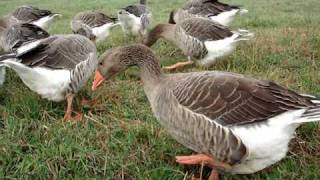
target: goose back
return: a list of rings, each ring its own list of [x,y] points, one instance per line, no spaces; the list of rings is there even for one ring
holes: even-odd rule
[[[52,15],[52,13],[50,10],[40,9],[36,7],[30,6],[20,6],[22,7],[18,7],[12,14],[13,17],[20,21],[25,22],[32,22],[37,20],[46,16]]]

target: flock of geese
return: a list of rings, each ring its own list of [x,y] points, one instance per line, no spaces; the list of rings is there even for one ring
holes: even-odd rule
[[[159,24],[149,31],[152,14],[145,1],[125,7],[118,11],[118,18],[113,18],[101,12],[81,12],[72,18],[71,27],[74,34],[60,35],[51,35],[46,31],[51,23],[62,15],[49,11],[30,6],[22,6],[0,20],[0,45],[4,51],[0,57],[0,84],[5,81],[5,68],[12,68],[28,87],[43,97],[53,101],[67,100],[67,108],[64,119],[68,120],[75,119],[72,115],[72,104],[73,98],[95,72],[95,76],[92,88],[93,92],[105,81],[132,66],[139,66],[145,92],[155,116],[172,137],[185,146],[199,154],[188,156],[176,156],[176,162],[186,165],[203,164],[212,168],[209,179],[218,179],[218,172],[228,172],[238,174],[248,174],[257,172],[279,161],[287,155],[289,141],[295,136],[295,131],[302,123],[320,121],[320,101],[313,96],[300,94],[270,81],[260,80],[229,72],[211,71],[184,73],[167,74],[162,71],[159,64],[159,60],[149,47],[156,43],[158,39],[162,38],[172,43],[183,51],[188,60],[163,68],[171,70],[189,64],[195,63],[201,66],[212,66],[217,59],[231,53],[240,41],[250,40],[254,35],[251,31],[240,29],[234,32],[228,28],[234,17],[249,12],[244,9],[214,0],[189,0],[180,8],[174,10],[168,15],[169,19],[168,23]],[[95,42],[102,42],[112,33],[111,29],[120,25],[125,34],[137,37],[141,43],[109,49],[98,58]]]

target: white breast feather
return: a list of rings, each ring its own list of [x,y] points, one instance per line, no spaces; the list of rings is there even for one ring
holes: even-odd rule
[[[28,67],[23,64],[16,62],[12,60],[6,60],[2,62],[8,67],[12,68],[19,76],[26,85],[33,91],[39,94],[44,98],[54,101],[59,101],[64,100],[66,91],[70,82],[70,70],[54,70],[42,67],[38,67],[32,68]]]
[[[126,34],[139,35],[139,32],[142,28],[141,18],[136,16],[132,14],[127,14],[129,15],[120,14],[119,17],[120,24],[123,30]]]

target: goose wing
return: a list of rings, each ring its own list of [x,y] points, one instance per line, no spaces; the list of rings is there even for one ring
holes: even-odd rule
[[[240,75],[236,74],[221,72],[204,72],[204,73],[183,77],[175,86],[173,92],[179,103],[196,113],[202,114],[224,126],[247,124],[264,121],[289,110],[294,110],[303,108],[316,106],[312,103],[310,98],[302,96],[292,91],[286,89],[270,81],[261,81],[244,77]]]
[[[18,24],[10,26],[5,32],[4,36],[4,40],[8,46],[10,50],[11,50],[15,49],[28,42],[46,38],[50,36],[48,32],[39,27],[35,25],[26,23],[21,23],[23,24]]]
[[[231,31],[226,27],[214,22],[213,21],[202,18],[189,18],[189,19],[182,21],[179,25],[187,34],[196,38],[200,40],[201,41],[209,41],[220,40],[233,35],[232,31]]]
[[[99,12],[84,12],[86,13],[81,13],[75,17],[75,20],[79,20],[83,23],[87,25],[92,28],[101,26],[108,23],[113,23],[115,20],[115,18],[112,18],[108,16],[103,13]]]
[[[45,67],[53,69],[71,69],[75,68],[77,64],[87,59],[89,53],[96,53],[95,45],[88,39],[80,35],[70,35],[68,36],[53,36],[46,39],[40,41],[37,45],[27,52],[22,54],[18,56],[22,63],[30,67]]]
[[[30,6],[22,6],[18,8],[11,14],[15,17],[15,18],[21,21],[28,22],[36,21],[37,20],[46,16],[48,16],[52,14],[53,13],[49,10],[40,9],[36,7]]]

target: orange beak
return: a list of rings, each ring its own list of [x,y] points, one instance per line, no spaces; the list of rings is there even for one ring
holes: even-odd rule
[[[102,74],[101,74],[99,70],[96,70],[96,71],[93,84],[92,87],[92,91],[95,91],[105,80],[105,79]]]

